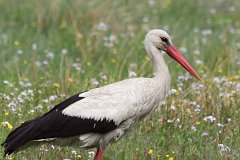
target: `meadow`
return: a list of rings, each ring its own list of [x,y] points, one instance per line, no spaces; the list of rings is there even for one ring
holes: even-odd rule
[[[178,64],[166,55],[165,56],[172,78],[171,93],[159,108],[137,126],[124,138],[108,147],[103,158],[107,160],[196,160],[235,160],[240,159],[240,17],[240,4],[238,0],[217,0],[213,1],[201,0],[152,0],[140,1],[136,0],[126,1],[99,0],[83,1],[43,0],[39,1],[29,0],[14,1],[0,0],[0,119],[0,142],[3,142],[6,137],[12,130],[23,122],[41,115],[66,98],[79,92],[102,86],[112,82],[134,77],[153,77],[152,64],[144,49],[143,43],[144,37],[148,30],[155,28],[161,28],[167,30],[171,35],[174,43],[183,53],[200,75],[203,81],[198,81],[191,76]],[[27,160],[47,160],[51,159],[68,160],[89,159],[94,151],[70,147],[61,148],[57,146],[42,145],[30,148],[8,157],[3,158],[3,148],[0,147],[0,159]]]

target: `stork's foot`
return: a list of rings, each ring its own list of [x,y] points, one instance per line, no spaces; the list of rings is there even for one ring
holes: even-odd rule
[[[94,160],[102,160],[103,153],[103,149],[100,148],[99,147],[95,156]]]

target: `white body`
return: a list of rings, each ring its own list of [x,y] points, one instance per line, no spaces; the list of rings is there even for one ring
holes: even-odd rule
[[[129,79],[111,84],[103,87],[94,89],[83,93],[78,96],[83,97],[87,97],[83,99],[70,105],[70,106],[63,110],[63,114],[68,115],[84,118],[93,118],[96,120],[100,120],[105,119],[114,121],[117,126],[123,121],[130,118],[138,119],[149,113],[158,106],[168,92],[170,83],[167,85],[162,85],[161,81],[163,80],[156,78],[141,78]]]

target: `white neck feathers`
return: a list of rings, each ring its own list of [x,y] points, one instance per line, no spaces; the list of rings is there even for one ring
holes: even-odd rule
[[[165,79],[170,81],[170,74],[167,66],[163,57],[163,53],[162,53],[151,43],[145,40],[145,42],[144,42],[146,50],[148,54],[151,58],[154,66],[155,73],[155,77],[158,78]]]

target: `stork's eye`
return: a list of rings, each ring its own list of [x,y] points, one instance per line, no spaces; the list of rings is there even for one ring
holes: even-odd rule
[[[168,43],[168,39],[165,37],[160,37],[163,42]]]

